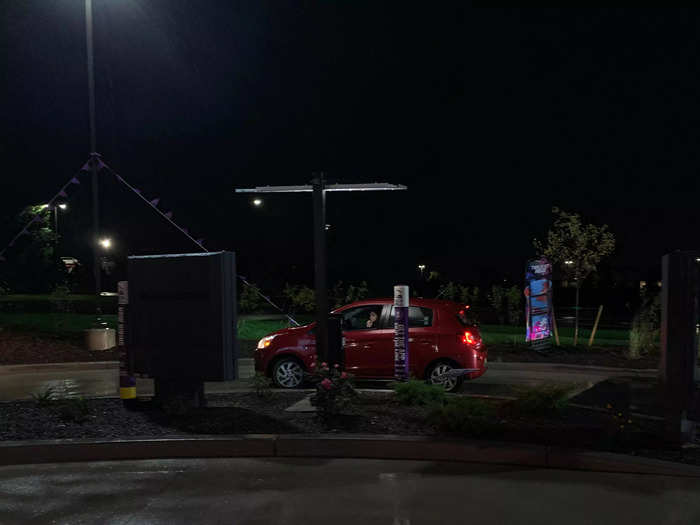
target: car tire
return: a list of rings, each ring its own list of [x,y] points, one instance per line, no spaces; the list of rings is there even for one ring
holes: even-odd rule
[[[304,369],[299,360],[291,357],[283,357],[274,362],[272,369],[272,379],[275,385],[280,388],[291,389],[298,388],[303,385],[303,380]]]
[[[425,375],[426,381],[431,384],[441,385],[444,387],[446,392],[451,393],[457,392],[461,387],[463,383],[463,377],[449,379],[444,382],[439,381],[436,377],[456,368],[453,363],[446,361],[439,361],[430,366]]]

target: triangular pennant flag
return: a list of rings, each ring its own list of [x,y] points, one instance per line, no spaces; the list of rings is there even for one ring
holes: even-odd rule
[[[90,171],[91,167],[90,166],[90,160],[89,160],[81,167],[81,171]]]
[[[171,213],[173,212],[168,212],[163,215],[169,219],[171,219],[173,214]]]
[[[182,228],[182,231],[186,234],[188,234],[188,229],[186,228]]]
[[[137,188],[134,188],[134,192],[140,195],[141,194],[141,190]]]
[[[100,157],[98,156],[94,157],[96,158],[97,169],[99,170],[106,166],[102,161]]]
[[[58,195],[62,197],[67,197],[67,193],[63,190],[61,190]]]
[[[204,241],[204,239],[202,238],[196,240],[197,244],[202,245]]]
[[[70,182],[70,183],[75,184],[80,184],[80,182],[78,178],[77,177],[73,177]]]
[[[151,199],[150,203],[152,206],[157,207],[159,203],[160,199],[161,198],[156,198],[152,200]]]

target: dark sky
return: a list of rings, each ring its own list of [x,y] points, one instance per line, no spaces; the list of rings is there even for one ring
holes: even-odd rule
[[[241,271],[260,283],[311,280],[311,203],[309,195],[268,196],[259,210],[233,188],[270,184],[304,184],[319,170],[341,182],[384,181],[408,185],[407,193],[346,194],[329,196],[331,279],[366,280],[384,288],[412,273],[419,262],[458,281],[519,277],[534,237],[547,231],[552,205],[579,212],[596,223],[608,223],[619,241],[614,266],[652,268],[671,249],[697,247],[698,207],[698,12],[686,10],[511,10],[369,2],[286,2],[94,0],[98,150],[106,162],[149,197],[161,197],[161,205],[212,249],[236,250]],[[89,151],[83,2],[79,0],[0,1],[1,103],[1,245],[12,236],[11,222],[23,206],[47,200],[83,164]],[[102,223],[123,254],[191,251],[193,246],[104,173],[102,178]],[[71,188],[70,211],[60,218],[66,250],[87,260],[90,186],[85,174],[81,186]]]

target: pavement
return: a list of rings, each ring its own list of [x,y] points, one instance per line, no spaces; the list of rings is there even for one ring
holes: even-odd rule
[[[685,524],[700,523],[700,479],[647,475],[558,470],[482,464],[449,463],[428,461],[306,458],[219,458],[215,459],[178,459],[24,465],[0,467],[0,522],[4,525],[41,523],[170,524],[218,523],[257,524],[375,524],[412,525],[427,523],[536,524]]]
[[[118,363],[114,361],[98,362],[0,366],[0,401],[6,401],[31,398],[32,394],[44,392],[49,386],[60,393],[97,397],[116,397],[118,392]],[[469,392],[490,393],[494,385],[534,385],[545,382],[576,384],[588,387],[612,377],[626,376],[651,377],[656,376],[656,371],[542,363],[496,363],[489,363],[489,370],[483,376],[467,383]],[[228,393],[247,389],[251,386],[245,381],[254,375],[254,360],[248,358],[238,360],[240,381],[205,383],[205,392],[210,393]],[[137,378],[137,391],[139,395],[153,395],[153,381],[146,378]]]

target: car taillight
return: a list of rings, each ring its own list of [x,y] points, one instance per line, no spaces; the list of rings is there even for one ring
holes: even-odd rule
[[[476,345],[480,344],[481,340],[478,334],[472,331],[467,330],[457,334],[458,341],[465,344],[472,345]]]

